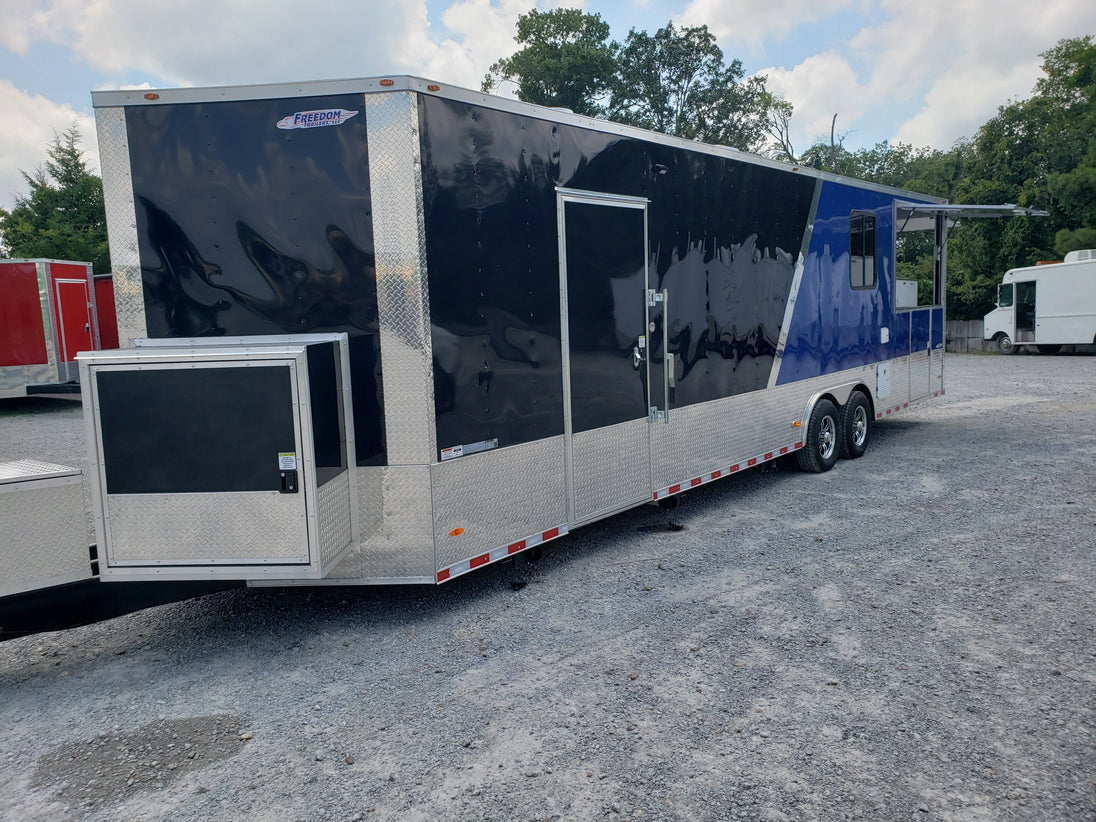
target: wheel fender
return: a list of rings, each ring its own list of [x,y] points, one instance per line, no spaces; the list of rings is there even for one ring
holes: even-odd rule
[[[800,430],[804,430],[812,415],[815,405],[822,399],[828,399],[836,405],[839,411],[846,405],[852,393],[858,390],[866,396],[871,412],[874,413],[875,405],[875,399],[870,389],[866,387],[862,381],[852,381],[841,385],[821,390],[812,395],[806,403],[800,419]]]
[[[804,408],[801,420],[804,426],[810,419],[815,405],[822,399],[830,399],[839,409],[846,404],[851,394],[862,383],[858,381],[850,381],[850,382],[818,391],[809,398]]]

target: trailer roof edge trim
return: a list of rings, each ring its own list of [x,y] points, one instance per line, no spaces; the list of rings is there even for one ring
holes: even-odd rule
[[[303,82],[167,89],[139,89],[92,91],[93,108],[99,109],[134,106],[149,106],[188,103],[210,103],[359,93],[370,94],[401,92],[421,93],[536,118],[725,157],[836,183],[854,181],[860,187],[925,203],[945,203],[946,199],[822,171],[806,166],[790,164],[727,146],[705,143],[610,121],[575,114],[569,110],[542,106],[409,75],[391,75],[378,77],[303,81]]]

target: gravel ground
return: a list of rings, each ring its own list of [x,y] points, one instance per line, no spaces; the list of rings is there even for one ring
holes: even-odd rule
[[[152,609],[100,624],[0,643],[0,817],[5,819],[492,820],[1094,820],[1096,810],[1096,357],[951,356],[947,364],[948,395],[876,425],[869,454],[823,475],[804,475],[787,467],[738,475],[692,493],[676,513],[684,529],[671,532],[666,513],[644,506],[547,545],[539,562],[486,568],[440,588],[244,589]],[[77,463],[80,409],[65,400],[27,400],[0,409],[0,454]]]

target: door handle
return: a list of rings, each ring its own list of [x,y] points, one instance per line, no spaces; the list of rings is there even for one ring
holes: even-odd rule
[[[633,347],[632,358],[632,362],[634,370],[638,370],[644,361],[644,356],[638,345]]]

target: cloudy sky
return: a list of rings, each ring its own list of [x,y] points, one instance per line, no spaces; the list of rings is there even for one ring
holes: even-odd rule
[[[513,51],[516,16],[531,8],[534,0],[218,0],[162,2],[155,0],[0,0],[0,193],[0,207],[11,207],[15,193],[27,193],[18,169],[32,170],[41,164],[53,134],[78,121],[88,157],[98,169],[89,91],[102,88],[226,85],[409,73],[476,88],[491,62]],[[831,0],[558,0],[602,15],[620,41],[632,27],[653,32],[670,20],[682,25],[708,24],[727,56],[741,59],[747,74],[766,74],[770,88],[794,103],[793,143],[800,151],[828,132],[833,115],[848,148],[868,147],[883,139],[942,149],[972,133],[1006,101],[1028,97],[1039,74],[1040,54],[1061,38],[1096,33],[1096,3],[1086,0]],[[540,9],[551,8],[557,0],[538,0]]]

